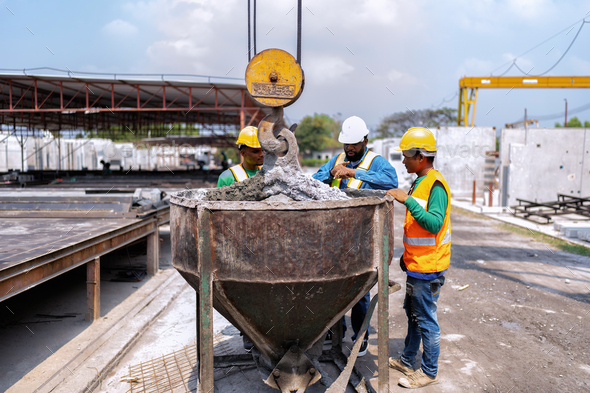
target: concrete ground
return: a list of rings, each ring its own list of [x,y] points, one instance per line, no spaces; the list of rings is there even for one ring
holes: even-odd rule
[[[423,388],[421,392],[571,392],[590,391],[590,335],[587,328],[590,310],[590,259],[558,251],[544,244],[500,229],[494,220],[454,209],[452,216],[453,243],[452,248],[452,262],[438,303],[441,328],[441,353],[439,361],[440,384]],[[195,338],[195,293],[184,284],[180,294],[141,336],[108,375],[104,376],[97,392],[127,392],[131,387],[130,382],[121,381],[129,372],[130,367],[193,345]],[[276,391],[264,385],[256,369],[233,369],[216,371],[216,392],[271,392]],[[403,284],[402,290],[390,296],[390,354],[397,357],[402,350],[407,324],[402,304],[405,288]],[[241,339],[221,316],[217,315],[214,322],[216,337],[215,351],[220,354],[243,353]],[[376,386],[377,369],[376,334],[370,337],[369,354],[357,360],[357,368]],[[400,256],[404,208],[396,203],[395,214],[395,258]],[[390,370],[390,392],[405,391],[397,383],[401,373]],[[390,278],[404,284],[405,277],[393,260]],[[318,384],[309,388],[307,392],[323,392],[325,388]],[[334,379],[336,371],[327,365],[327,371]],[[187,384],[190,391],[195,391],[194,385]]]

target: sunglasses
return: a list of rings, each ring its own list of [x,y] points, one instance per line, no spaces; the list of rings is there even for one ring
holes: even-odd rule
[[[411,149],[413,150],[405,150],[402,152],[403,156],[407,158],[411,158],[415,156],[420,152],[417,150]]]

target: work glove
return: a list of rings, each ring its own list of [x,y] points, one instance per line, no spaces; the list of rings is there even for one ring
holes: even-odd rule
[[[403,260],[403,254],[400,258],[400,266],[401,270],[405,272],[406,270],[407,272],[407,268],[404,261]]]

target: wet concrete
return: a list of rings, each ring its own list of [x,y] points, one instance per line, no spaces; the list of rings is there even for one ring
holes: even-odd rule
[[[294,201],[327,200],[345,200],[350,198],[339,189],[331,187],[304,174],[297,160],[298,149],[295,137],[291,131],[283,129],[280,134],[288,141],[289,150],[282,157],[266,150],[263,168],[254,176],[241,182],[237,182],[229,186],[209,190],[204,194],[196,194],[192,197],[209,201],[261,201],[273,196],[282,195]]]

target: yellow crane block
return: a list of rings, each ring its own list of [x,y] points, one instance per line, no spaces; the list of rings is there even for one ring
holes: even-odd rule
[[[474,126],[474,122],[478,89],[483,88],[502,88],[506,89],[523,88],[590,88],[590,76],[490,76],[488,77],[464,77],[460,79],[459,84],[460,89],[459,94],[459,102],[457,122],[459,126],[463,125],[468,126]],[[471,114],[471,121],[468,120]]]
[[[253,99],[264,105],[272,107],[287,106],[291,104],[297,100],[301,94],[304,84],[304,77],[302,69],[293,56],[287,52],[279,49],[267,49],[255,55],[247,66],[245,77],[247,89]]]

